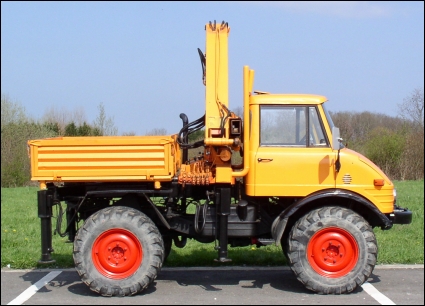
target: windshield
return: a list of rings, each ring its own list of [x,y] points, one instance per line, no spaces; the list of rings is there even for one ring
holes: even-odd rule
[[[331,117],[325,105],[323,103],[322,106],[325,113],[327,120],[328,123],[330,127],[330,130],[333,131],[333,129],[335,126]],[[339,145],[340,149],[345,148],[345,146],[342,141],[342,137]],[[339,128],[338,130],[338,135],[339,133]],[[334,135],[333,136],[334,138]]]
[[[331,131],[334,126],[334,124],[330,115],[327,109],[325,104],[322,104],[322,106],[326,116],[328,124],[329,124],[330,129]]]

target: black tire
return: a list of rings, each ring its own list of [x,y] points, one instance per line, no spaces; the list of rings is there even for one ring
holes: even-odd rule
[[[349,209],[338,207],[323,207],[310,212],[298,220],[292,228],[288,238],[286,248],[290,266],[299,281],[304,284],[306,288],[320,294],[342,294],[352,292],[357,286],[361,286],[368,278],[372,272],[376,263],[378,250],[376,239],[371,227],[365,219]]]
[[[162,266],[164,251],[164,245],[162,237],[154,223],[143,213],[132,208],[117,206],[103,209],[90,216],[78,231],[75,239],[73,256],[76,269],[82,280],[90,289],[104,296],[126,296],[133,295],[145,289],[156,277]]]

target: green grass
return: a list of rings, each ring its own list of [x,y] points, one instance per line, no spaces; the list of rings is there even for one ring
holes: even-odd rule
[[[378,243],[379,250],[378,257],[378,264],[385,264],[399,263],[410,264],[424,264],[424,180],[420,181],[396,181],[395,184],[397,192],[397,204],[402,207],[411,209],[413,216],[412,224],[406,225],[395,224],[392,229],[385,231],[378,229],[374,229]]]
[[[67,237],[62,238],[58,235],[53,235],[53,247],[55,251],[52,256],[57,262],[52,265],[41,265],[37,263],[41,256],[40,221],[37,215],[37,187],[21,187],[17,188],[1,188],[1,267],[10,266],[11,268],[24,269],[47,267],[54,268],[68,268],[74,266],[72,255],[72,244],[67,242]],[[395,181],[398,195],[397,202],[402,207],[408,207],[413,213],[413,222],[409,225],[396,225],[388,231],[383,231],[378,228],[374,229],[377,237],[379,249],[378,264],[424,264],[424,180],[419,181]],[[213,261],[217,258],[218,252],[214,249],[215,243],[203,244],[189,239],[186,246],[180,249],[174,246],[165,264],[169,267],[184,266],[210,266],[223,265]],[[254,246],[233,248],[229,247],[228,256],[233,261],[225,265],[247,265],[268,266],[285,265],[286,262],[280,246],[270,245],[265,247],[258,248]],[[53,229],[56,225],[56,219],[53,219]]]

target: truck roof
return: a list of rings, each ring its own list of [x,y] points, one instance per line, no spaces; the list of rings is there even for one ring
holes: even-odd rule
[[[325,96],[308,94],[272,94],[264,92],[260,92],[256,91],[257,94],[252,95],[250,104],[271,104],[269,105],[278,104],[307,104],[316,105],[321,104],[327,101],[327,99]]]

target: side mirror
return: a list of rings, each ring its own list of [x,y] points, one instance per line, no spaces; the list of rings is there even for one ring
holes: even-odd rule
[[[339,150],[343,147],[342,143],[342,139],[340,137],[340,133],[339,128],[335,127],[333,127],[332,130],[332,149],[335,150]]]

